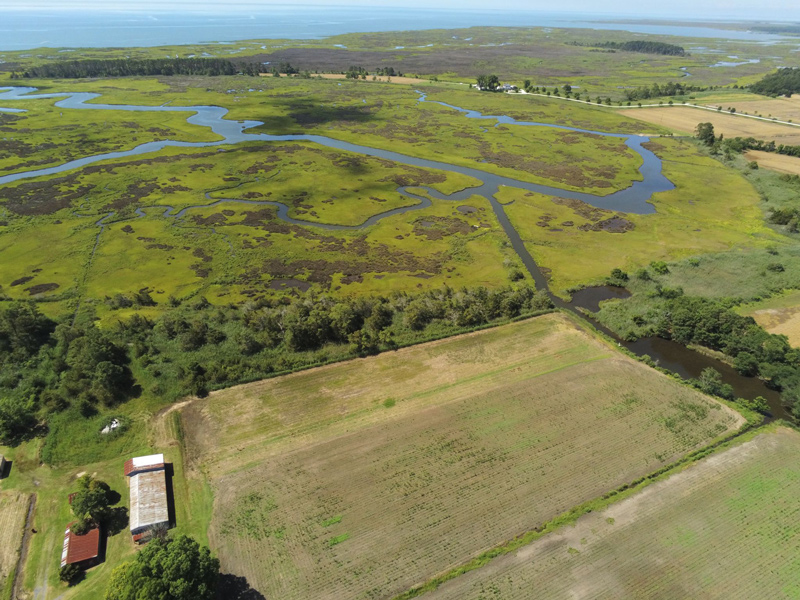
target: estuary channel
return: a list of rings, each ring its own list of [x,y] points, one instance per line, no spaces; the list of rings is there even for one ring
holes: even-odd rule
[[[130,150],[105,153],[70,161],[54,167],[15,173],[0,177],[0,185],[70,171],[93,163],[156,152],[167,147],[201,148],[258,141],[267,142],[303,141],[335,149],[383,159],[410,166],[459,173],[481,181],[480,185],[447,195],[425,186],[414,186],[438,200],[463,201],[474,195],[485,197],[514,249],[539,289],[549,291],[548,283],[507,216],[503,206],[495,197],[502,185],[538,193],[582,201],[594,207],[636,214],[652,214],[656,210],[649,202],[653,194],[674,189],[674,185],[663,175],[661,160],[643,145],[650,140],[645,136],[611,133],[529,121],[520,121],[504,115],[489,115],[441,102],[434,103],[464,114],[466,118],[492,121],[496,124],[551,128],[620,139],[643,159],[639,169],[642,179],[617,192],[602,196],[526,182],[468,167],[414,157],[399,153],[355,144],[319,135],[246,133],[250,129],[265,124],[260,121],[240,121],[225,119],[228,109],[216,106],[143,106],[93,103],[101,94],[84,92],[35,94],[37,88],[27,87],[0,88],[0,100],[25,100],[56,99],[55,107],[73,110],[101,110],[141,112],[188,112],[187,123],[210,129],[224,139],[213,142],[183,142],[167,140],[144,143]],[[759,394],[768,398],[774,415],[784,417],[788,416],[782,408],[777,393],[768,389],[757,380],[741,377],[723,363],[668,341],[650,338],[624,345],[638,355],[646,355],[683,376],[696,376],[697,367],[712,366],[725,374],[725,380],[733,385],[738,396],[751,397]],[[431,206],[431,200],[401,187],[396,191],[418,203],[374,215],[360,225],[348,226],[303,221],[289,217],[289,207],[279,202],[232,199],[219,199],[209,204],[190,206],[177,211],[168,206],[150,208],[164,209],[163,217],[180,218],[190,211],[225,202],[274,206],[279,218],[293,224],[332,230],[357,229],[368,227],[385,218]],[[580,313],[575,306],[550,293],[557,307]],[[113,212],[96,222],[101,230]],[[418,91],[420,103],[430,102],[425,93]],[[20,112],[20,109],[0,108],[0,112]],[[616,338],[612,331],[599,327],[602,331]],[[136,210],[138,216],[144,216],[144,211]]]

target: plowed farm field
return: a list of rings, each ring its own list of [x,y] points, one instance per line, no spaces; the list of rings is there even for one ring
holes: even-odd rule
[[[653,471],[743,424],[741,416],[711,399],[623,355],[561,314],[553,314],[480,332],[229,389],[194,402],[182,412],[189,465],[209,477],[215,496],[209,540],[222,560],[223,571],[242,577],[268,599],[389,598],[498,544],[547,521],[577,505]]]
[[[712,122],[717,135],[722,134],[726,137],[753,137],[763,140],[772,140],[780,144],[795,145],[800,144],[800,127],[775,123],[766,120],[762,120],[719,112],[681,106],[633,109],[621,111],[623,115],[674,130],[681,133],[693,134],[698,123],[705,122]]]
[[[572,527],[567,527],[546,536],[512,554],[506,555],[451,581],[422,598],[429,600],[473,600],[546,598],[550,600],[635,598],[668,600],[680,598],[709,599],[800,598],[800,525],[798,499],[800,492],[800,433],[783,426],[712,456],[600,512],[585,515]]]
[[[0,593],[7,589],[9,577],[15,569],[22,540],[29,500],[27,495],[15,492],[0,492]]]
[[[755,161],[761,167],[784,173],[800,175],[800,158],[761,151],[747,151],[744,156],[749,161]]]

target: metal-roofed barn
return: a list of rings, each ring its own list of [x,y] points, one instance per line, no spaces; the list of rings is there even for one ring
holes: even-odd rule
[[[134,458],[125,463],[125,474],[129,476],[130,490],[130,531],[135,541],[144,541],[147,537],[141,535],[157,527],[164,526],[169,528],[169,513],[166,474],[163,454]]]
[[[84,569],[91,567],[99,563],[101,538],[101,531],[99,527],[96,527],[79,536],[72,532],[71,528],[74,523],[71,523],[65,531],[61,562],[61,568],[69,564],[74,564]]]
[[[149,471],[163,470],[165,466],[164,458],[163,454],[156,454],[140,457],[135,457],[126,461],[124,468],[124,474],[129,477],[137,474]]]

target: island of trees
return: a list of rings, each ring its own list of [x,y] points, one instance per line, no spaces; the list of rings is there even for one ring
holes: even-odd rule
[[[581,46],[588,46],[612,50],[672,56],[683,56],[688,55],[683,47],[671,44],[660,42],[640,40],[634,40],[623,42],[613,42],[609,41],[596,43],[570,42],[570,45]]]

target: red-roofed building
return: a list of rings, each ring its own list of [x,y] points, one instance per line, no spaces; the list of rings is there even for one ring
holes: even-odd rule
[[[71,531],[72,522],[65,532],[62,554],[61,565],[63,567],[69,564],[74,564],[83,569],[87,569],[94,566],[100,562],[101,531],[99,527],[89,530],[83,535],[77,535]]]
[[[124,466],[124,475],[130,477],[140,473],[142,473],[161,470],[165,468],[164,458],[164,454],[158,454],[141,457],[138,457],[127,460]]]

